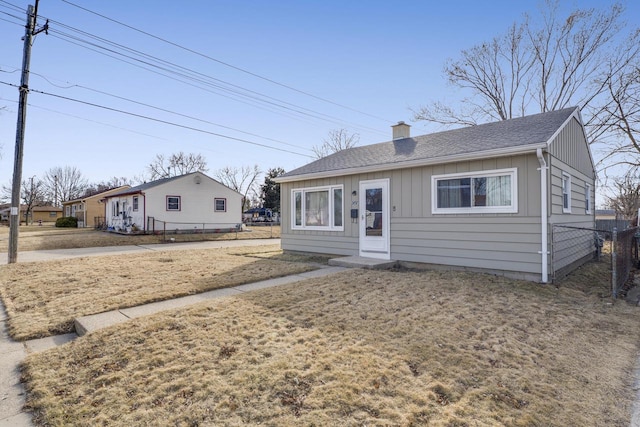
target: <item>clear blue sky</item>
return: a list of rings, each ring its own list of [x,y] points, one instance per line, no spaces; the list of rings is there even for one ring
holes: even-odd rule
[[[125,1],[69,0],[76,4],[221,61],[329,101],[325,102],[264,80],[162,42],[106,20],[59,0],[40,0],[39,15],[52,19],[50,35],[39,34],[33,44],[30,89],[44,91],[302,154],[284,152],[125,115],[33,92],[29,96],[23,179],[42,176],[47,169],[57,166],[75,166],[92,182],[141,175],[157,153],[167,155],[180,151],[204,154],[211,172],[225,166],[259,165],[263,171],[276,166],[289,170],[309,162],[310,148],[321,143],[330,130],[343,127],[360,134],[360,145],[390,140],[390,125],[400,120],[411,121],[410,109],[433,100],[455,101],[460,96],[448,87],[441,71],[447,58],[456,58],[461,50],[497,36],[526,12],[536,15],[537,1],[293,1]],[[287,105],[284,110],[271,104],[256,105],[255,93],[247,93],[240,101],[237,95],[191,81],[196,87],[111,58],[70,42],[64,34],[90,41],[89,35],[80,35],[77,29],[196,71],[198,78],[214,78],[272,98],[269,102]],[[19,84],[26,6],[35,1],[8,0],[0,5],[0,81]],[[0,164],[0,184],[7,185],[12,175],[18,89],[0,84],[0,142],[3,146]],[[254,136],[122,100],[96,91],[104,92],[253,134]],[[630,2],[627,6],[629,20],[638,22],[640,7]],[[412,135],[440,130],[413,122]],[[580,7],[606,6],[609,2],[579,1]],[[565,11],[578,2],[562,1]]]

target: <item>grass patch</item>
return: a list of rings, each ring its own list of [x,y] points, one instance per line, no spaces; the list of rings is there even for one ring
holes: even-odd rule
[[[353,270],[328,277],[262,290],[143,318],[87,335],[67,345],[29,356],[22,372],[28,388],[27,407],[33,411],[37,425],[276,425],[280,426],[317,425],[551,426],[584,425],[628,426],[633,395],[630,385],[640,337],[640,311],[634,307],[599,296],[607,293],[607,263],[592,263],[573,274],[557,288],[480,274],[453,272],[422,272]]]
[[[0,294],[7,310],[9,331],[13,338],[20,340],[72,332],[74,319],[81,316],[163,300],[312,270],[317,267],[283,258],[282,253],[275,245],[245,249],[256,256],[241,256],[242,248],[160,252],[129,255],[118,255],[32,263],[20,263],[0,266]]]
[[[164,237],[160,235],[124,235],[94,230],[92,229],[56,228],[51,225],[45,226],[21,226],[19,230],[18,251],[65,249],[108,246],[139,245],[164,243]],[[183,242],[221,240],[234,240],[280,238],[280,226],[258,226],[249,227],[249,231],[234,233],[188,234],[171,234],[166,237],[174,238],[174,242]],[[9,227],[0,226],[0,252],[8,252]]]

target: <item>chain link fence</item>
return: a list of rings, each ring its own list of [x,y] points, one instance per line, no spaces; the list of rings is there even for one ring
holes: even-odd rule
[[[171,222],[159,220],[152,217],[147,217],[147,223],[146,232],[151,234],[162,235],[165,241],[171,241],[171,236],[188,234],[199,235],[205,240],[207,235],[225,233],[239,232],[242,231],[242,223],[225,224],[217,223],[201,223],[179,222]]]
[[[620,232],[615,228],[608,230],[560,225],[552,225],[552,246],[551,257],[553,280],[557,281],[584,263],[594,259],[599,260],[604,256],[608,258],[611,268],[611,289],[612,297],[617,298],[629,278],[633,265],[638,263],[638,240],[637,236],[638,228],[629,228]]]

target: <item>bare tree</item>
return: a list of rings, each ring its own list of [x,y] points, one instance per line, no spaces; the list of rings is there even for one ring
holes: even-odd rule
[[[615,76],[633,75],[640,52],[640,32],[636,29],[624,40],[623,7],[619,4],[613,4],[607,10],[577,9],[564,18],[560,16],[558,0],[546,0],[537,23],[527,15],[522,23],[513,24],[505,34],[461,52],[461,57],[446,64],[444,70],[449,84],[471,94],[462,101],[460,109],[437,101],[414,110],[414,119],[444,125],[473,125],[486,121],[505,120],[531,113],[551,111],[571,106],[581,106],[590,143],[603,142],[605,135],[615,128],[629,111],[615,116],[610,113],[618,107],[628,109],[629,103],[611,104],[611,84],[617,89],[627,90],[615,80]]]
[[[34,207],[46,205],[46,187],[43,181],[34,176],[26,180],[21,183],[21,203],[25,210],[25,217],[24,219],[26,225],[31,218],[32,222],[32,212]],[[12,184],[10,183],[7,185],[2,185],[2,200],[10,200],[12,192]]]
[[[88,182],[79,169],[71,166],[65,166],[63,167],[54,167],[46,171],[43,180],[48,199],[53,201],[53,206],[60,206],[61,202],[76,199],[82,196],[88,186]]]
[[[116,177],[114,176],[108,180],[95,183],[88,185],[82,197],[87,197],[93,195],[116,188],[126,185],[133,185],[133,181],[131,179],[124,177]]]
[[[359,134],[355,133],[351,133],[346,129],[343,128],[330,131],[327,138],[323,140],[322,144],[318,146],[313,146],[312,149],[317,159],[327,156],[327,155],[353,147],[357,145],[359,141]]]
[[[628,220],[631,220],[637,217],[640,206],[640,178],[636,175],[628,174],[625,176],[614,180],[614,185],[616,193],[614,196],[608,198],[607,203],[608,207],[615,210],[617,214]]]
[[[610,104],[604,108],[601,114],[602,118],[602,128],[612,135],[611,141],[608,145],[608,149],[603,161],[615,164],[625,165],[635,171],[640,167],[640,58],[638,64],[631,72],[612,73],[612,77],[607,85],[611,100]]]
[[[204,172],[208,172],[207,162],[203,155],[191,153],[187,154],[180,152],[172,154],[167,158],[161,154],[156,155],[156,158],[148,165],[147,169],[149,173],[149,179],[153,181],[158,179],[178,176],[197,171]]]
[[[250,199],[249,195],[254,196],[258,195],[257,182],[261,172],[257,164],[252,167],[250,166],[244,166],[240,168],[227,166],[216,171],[214,175],[219,181],[228,187],[233,189],[243,195],[242,202],[242,210],[245,211],[250,207]]]

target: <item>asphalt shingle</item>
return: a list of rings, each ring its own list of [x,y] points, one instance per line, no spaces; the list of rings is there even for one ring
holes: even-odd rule
[[[291,177],[333,171],[343,171],[359,167],[386,166],[396,164],[401,167],[402,163],[430,159],[441,159],[462,154],[478,153],[478,157],[482,157],[482,152],[546,143],[576,110],[577,106],[565,109],[463,128],[347,149],[322,158],[287,173],[281,177]]]

